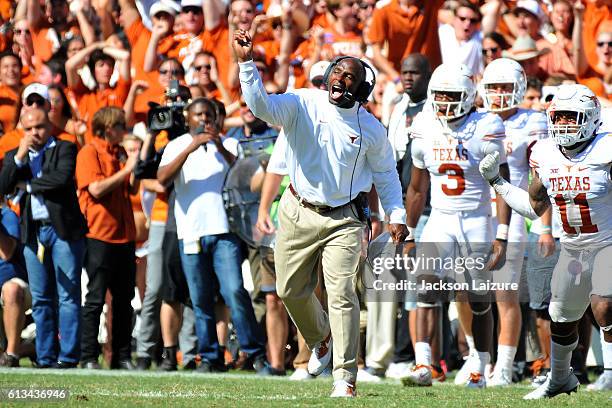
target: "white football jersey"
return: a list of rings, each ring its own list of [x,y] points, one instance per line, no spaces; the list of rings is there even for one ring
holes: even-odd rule
[[[572,159],[566,157],[551,138],[536,143],[531,154],[530,165],[537,170],[539,177],[546,189],[554,209],[555,215],[561,222],[562,230],[561,242],[579,245],[603,243],[612,241],[612,185],[610,169],[612,164],[612,133],[598,133],[585,150]]]
[[[463,124],[455,130],[445,128],[432,112],[421,112],[416,116],[411,128],[413,165],[421,169],[426,169],[430,172],[431,190],[431,206],[436,209],[447,211],[468,211],[490,207],[491,198],[489,184],[479,173],[479,163],[487,154],[496,151],[500,153],[501,163],[506,163],[503,141],[505,136],[504,125],[500,117],[490,112],[470,112]]]
[[[506,137],[504,142],[510,174],[510,180],[512,184],[523,189],[527,189],[529,180],[529,171],[530,169],[527,154],[529,147],[538,140],[544,139],[548,137],[547,128],[547,119],[545,113],[520,108],[516,114],[504,121],[505,131]]]

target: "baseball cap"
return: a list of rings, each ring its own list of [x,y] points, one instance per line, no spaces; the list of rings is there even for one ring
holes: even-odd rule
[[[154,16],[160,12],[165,12],[173,16],[175,16],[180,11],[177,4],[172,1],[166,0],[159,0],[152,5],[149,10],[149,15]]]
[[[526,11],[541,20],[543,16],[543,12],[539,4],[536,0],[519,0],[516,5],[512,12],[516,15],[520,11]]]
[[[181,8],[192,7],[197,7],[202,8],[202,1],[200,0],[181,0]]]
[[[42,96],[45,100],[50,101],[48,87],[42,84],[38,83],[30,83],[24,90],[22,94],[22,100],[27,100],[28,97],[35,94]]]
[[[330,61],[319,61],[314,64],[313,65],[310,70],[309,77],[310,82],[312,82],[315,78],[320,77],[322,77],[325,73],[330,64]]]

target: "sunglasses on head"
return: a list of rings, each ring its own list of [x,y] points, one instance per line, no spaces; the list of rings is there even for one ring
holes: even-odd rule
[[[482,54],[485,55],[491,54],[495,54],[499,51],[499,47],[493,47],[491,48],[483,48],[482,50]]]
[[[366,9],[373,8],[374,6],[373,4],[364,2],[365,3],[360,3],[359,6],[360,9]]]
[[[463,16],[457,16],[461,22],[469,21],[472,24],[478,24],[480,21],[480,19],[476,18],[471,18]]]
[[[28,96],[24,102],[25,106],[32,106],[35,104],[39,106],[44,106],[46,101],[42,96],[35,94]]]
[[[209,64],[202,64],[204,65],[194,66],[194,70],[197,72],[199,72],[204,69],[210,71],[211,69],[211,65]]]
[[[597,42],[597,46],[600,47],[604,47],[607,43],[608,47],[612,47],[612,41],[599,41],[601,42]]]

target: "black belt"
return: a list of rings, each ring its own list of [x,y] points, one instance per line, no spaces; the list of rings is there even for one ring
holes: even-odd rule
[[[329,206],[325,205],[317,205],[310,203],[301,197],[294,188],[291,183],[289,185],[289,189],[291,193],[295,196],[298,201],[302,206],[311,210],[319,214],[324,214],[332,211],[346,206],[352,204],[354,200],[349,203],[340,206],[334,207]]]

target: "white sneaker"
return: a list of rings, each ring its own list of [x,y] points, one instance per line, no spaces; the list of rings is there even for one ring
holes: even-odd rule
[[[294,381],[302,381],[314,379],[314,377],[308,373],[307,369],[301,368],[297,368],[294,372],[289,378],[289,380]]]
[[[455,385],[464,385],[470,380],[471,368],[475,365],[473,365],[471,360],[476,357],[470,353],[468,356],[464,357],[464,363],[460,370],[457,373],[454,381]]]
[[[412,370],[408,372],[406,376],[399,378],[405,386],[432,386],[432,372],[430,367],[425,365],[417,364]]]
[[[470,373],[470,377],[466,383],[465,386],[468,388],[482,389],[486,387],[487,383],[486,383],[484,375],[479,374],[481,373],[476,373],[472,372],[474,373]]]
[[[536,389],[522,398],[525,400],[530,400],[547,398],[551,398],[562,393],[571,394],[572,392],[576,392],[579,386],[579,382],[576,376],[570,370],[570,374],[563,385],[551,385],[551,375],[549,372],[546,377],[546,381]]]
[[[357,382],[368,382],[372,383],[376,382],[380,382],[382,381],[381,377],[378,376],[371,373],[366,369],[358,369],[357,376]]]
[[[398,363],[391,363],[385,373],[385,378],[400,379],[403,377],[407,376],[414,366],[414,364],[410,362],[402,362]]]
[[[486,384],[487,387],[503,387],[508,386],[512,384],[512,374],[507,368],[503,368],[498,371],[494,371],[491,376],[487,377]]]
[[[321,374],[330,363],[332,356],[332,349],[333,341],[330,333],[327,338],[316,344],[312,351],[308,364],[308,373],[314,376]]]
[[[587,385],[586,389],[589,391],[601,391],[612,390],[612,374],[608,371],[604,371],[598,378],[594,383]]]
[[[338,380],[334,381],[333,388],[331,395],[332,398],[338,397],[343,398],[352,398],[356,397],[356,392],[355,385],[348,382],[344,380]]]

